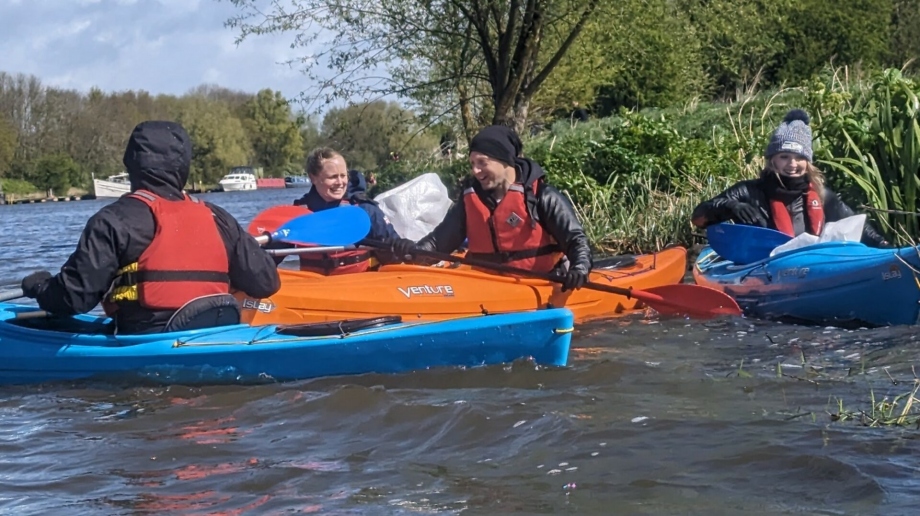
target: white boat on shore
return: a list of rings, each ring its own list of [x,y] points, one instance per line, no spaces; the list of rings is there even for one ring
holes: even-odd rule
[[[93,178],[94,193],[97,198],[116,198],[121,196],[130,192],[130,183],[127,172],[126,173],[110,176],[105,180]]]
[[[235,172],[231,170],[231,173],[225,176],[218,182],[221,189],[226,192],[233,191],[256,190],[257,186],[255,175],[251,173]]]

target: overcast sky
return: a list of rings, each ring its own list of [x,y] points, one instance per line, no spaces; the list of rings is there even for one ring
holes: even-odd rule
[[[180,95],[204,82],[253,93],[265,87],[279,90],[289,99],[297,96],[305,88],[306,76],[280,62],[304,54],[304,49],[289,49],[292,34],[251,37],[238,46],[234,43],[235,29],[225,28],[222,24],[237,11],[229,2],[213,0],[0,0],[0,71],[36,75],[44,84],[84,91],[96,86],[107,92],[144,89],[150,92]]]

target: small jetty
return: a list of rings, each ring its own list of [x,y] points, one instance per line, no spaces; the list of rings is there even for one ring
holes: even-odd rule
[[[97,198],[92,194],[83,195],[61,196],[36,198],[32,197],[22,198],[7,198],[0,201],[0,205],[29,204],[56,202],[66,202],[84,200],[93,200]]]

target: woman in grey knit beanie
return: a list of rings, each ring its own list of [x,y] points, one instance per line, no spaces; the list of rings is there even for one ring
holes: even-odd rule
[[[793,109],[787,113],[779,127],[773,132],[764,154],[766,164],[758,179],[740,181],[714,198],[697,205],[692,215],[692,223],[701,228],[721,222],[732,221],[737,223],[772,228],[792,236],[806,232],[820,236],[826,223],[835,221],[854,215],[853,210],[839,199],[838,195],[825,186],[823,173],[813,164],[813,141],[809,116],[802,109]],[[887,241],[867,223],[864,229],[862,242],[873,247],[888,247]]]

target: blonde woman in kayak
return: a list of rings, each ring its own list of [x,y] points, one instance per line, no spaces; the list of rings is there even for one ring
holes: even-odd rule
[[[563,290],[578,289],[586,284],[592,265],[592,258],[587,238],[569,200],[545,181],[545,171],[536,163],[521,156],[522,144],[518,135],[506,126],[488,126],[481,131],[471,140],[469,157],[472,176],[464,181],[463,199],[451,207],[443,220],[432,232],[417,243],[407,239],[399,239],[392,245],[396,256],[412,255],[417,250],[447,253],[455,251],[468,239],[468,257],[481,259],[538,272],[554,272],[564,277]]]
[[[854,211],[826,186],[822,172],[813,165],[812,133],[807,112],[795,108],[788,113],[782,123],[773,133],[765,151],[766,165],[758,179],[740,181],[714,198],[698,205],[691,216],[693,224],[700,228],[726,221],[775,229],[793,237],[805,232],[819,236],[826,224],[854,215]],[[874,228],[866,223],[861,242],[874,247],[889,247],[888,243]]]
[[[376,202],[366,196],[366,183],[362,174],[355,170],[348,170],[345,158],[338,152],[328,147],[321,147],[313,150],[307,158],[306,170],[312,184],[310,190],[300,198],[294,201],[294,206],[301,206],[310,212],[317,212],[343,205],[355,205],[367,212],[371,220],[371,228],[368,238],[386,241],[396,240],[399,236]],[[301,270],[315,272],[326,275],[334,275],[363,272],[376,266],[378,257],[387,261],[394,261],[388,252],[363,249],[331,253],[308,253],[299,255]]]

